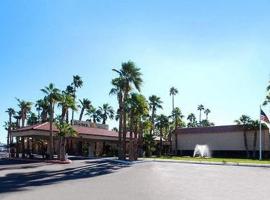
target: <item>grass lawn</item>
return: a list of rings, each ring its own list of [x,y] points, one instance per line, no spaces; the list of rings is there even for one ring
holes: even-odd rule
[[[236,158],[196,158],[184,156],[185,157],[175,156],[162,156],[160,157],[152,157],[155,159],[163,159],[174,160],[191,161],[199,161],[214,162],[231,163],[243,163],[260,164],[270,164],[270,160],[261,160],[263,161],[250,159]]]

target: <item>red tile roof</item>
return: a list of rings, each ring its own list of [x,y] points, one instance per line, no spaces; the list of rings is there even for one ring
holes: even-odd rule
[[[106,136],[104,137],[118,137],[118,133],[114,131],[110,131],[105,129],[98,128],[94,128],[79,126],[74,125],[73,127],[77,132],[80,136],[80,134],[85,135]],[[32,130],[44,131],[48,131],[50,130],[50,126],[49,122],[45,122],[45,123],[38,124],[24,127],[11,131],[14,132],[20,132]],[[58,130],[54,124],[53,126],[53,130],[54,132],[58,132]]]
[[[204,127],[186,128],[178,128],[176,131],[176,133],[181,134],[201,133],[213,133],[230,132],[242,131],[244,130],[242,125],[223,125],[225,126],[220,126]],[[270,130],[267,128],[263,128],[263,130]]]

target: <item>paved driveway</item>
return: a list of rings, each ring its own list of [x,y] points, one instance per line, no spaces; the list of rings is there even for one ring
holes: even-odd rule
[[[57,165],[37,163],[29,164],[16,164],[0,165],[0,200],[38,200],[52,200],[56,199],[71,200],[81,200],[85,199],[98,200],[133,200],[137,199],[154,200],[164,199],[187,200],[207,200],[211,199],[216,200],[222,199],[226,200],[230,199],[261,200],[269,200],[270,196],[270,169],[268,168],[205,165],[158,162],[146,162],[129,165],[112,160],[76,160],[70,165]],[[7,166],[12,167],[7,170]]]

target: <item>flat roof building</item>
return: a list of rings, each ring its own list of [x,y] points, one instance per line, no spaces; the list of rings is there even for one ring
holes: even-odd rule
[[[179,155],[192,155],[196,145],[207,145],[212,153],[212,157],[221,157],[225,156],[232,157],[246,157],[246,150],[244,138],[244,127],[240,125],[227,125],[225,126],[202,127],[192,128],[180,128],[176,130],[175,134],[172,135],[172,149]],[[246,132],[247,144],[248,150],[250,155],[253,155],[253,150],[257,157],[259,149],[259,130],[249,130]],[[266,156],[270,150],[269,135],[269,128],[262,128],[262,148]]]

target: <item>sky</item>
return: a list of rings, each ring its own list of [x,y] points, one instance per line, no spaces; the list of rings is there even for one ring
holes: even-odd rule
[[[5,111],[9,106],[18,109],[15,97],[33,102],[44,96],[40,90],[52,82],[59,88],[63,90],[72,80],[73,75],[80,75],[84,82],[84,86],[78,90],[78,98],[89,98],[96,107],[108,102],[117,110],[116,96],[109,96],[111,81],[116,75],[112,68],[121,68],[121,63],[132,59],[140,69],[143,75],[142,93],[147,97],[153,94],[160,96],[163,102],[163,109],[158,113],[170,114],[172,105],[168,89],[173,86],[179,90],[179,94],[175,98],[175,104],[180,107],[185,117],[192,112],[198,116],[197,106],[201,104],[210,109],[209,119],[217,125],[233,124],[242,114],[246,114],[257,120],[259,116],[259,106],[263,101],[266,94],[266,87],[270,78],[270,1],[266,0],[251,1],[247,0],[222,0],[218,1],[182,0],[151,0],[145,1],[117,0],[39,0],[2,0],[0,4],[0,85],[1,96],[0,103],[0,142],[6,142],[6,132],[2,126],[8,117]],[[109,121],[110,129],[117,125],[115,121]],[[270,108],[264,107],[265,111],[269,114]]]

